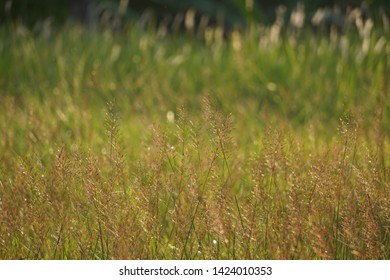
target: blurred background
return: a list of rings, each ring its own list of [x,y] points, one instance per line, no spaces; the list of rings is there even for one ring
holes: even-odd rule
[[[298,1],[292,0],[184,0],[180,1],[170,0],[0,0],[0,25],[15,22],[22,23],[28,27],[32,27],[47,22],[54,25],[61,25],[67,22],[76,21],[88,27],[100,25],[118,28],[123,28],[129,22],[140,19],[152,21],[156,24],[164,24],[171,29],[179,29],[185,26],[186,14],[190,11],[192,17],[187,17],[197,24],[217,25],[222,24],[228,29],[245,27],[249,22],[271,23],[275,21],[277,7],[284,7],[286,18],[290,18],[291,13],[298,7],[306,12],[305,23],[313,24],[313,17],[317,19],[314,23],[342,24],[346,19],[347,12],[357,8],[373,19],[380,20],[384,14],[389,14],[390,8],[390,1],[380,0],[302,0]]]

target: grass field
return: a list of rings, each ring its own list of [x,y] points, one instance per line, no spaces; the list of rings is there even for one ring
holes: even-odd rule
[[[226,40],[219,28],[207,29],[196,36],[172,34],[165,36],[161,29],[142,29],[135,23],[119,34],[107,30],[89,31],[69,24],[55,31],[46,26],[40,31],[29,31],[18,24],[0,28],[0,259],[390,259],[390,103],[388,82],[390,75],[390,35],[379,26],[335,34],[317,33],[289,28],[278,34],[277,27],[252,26],[244,33],[233,32]]]

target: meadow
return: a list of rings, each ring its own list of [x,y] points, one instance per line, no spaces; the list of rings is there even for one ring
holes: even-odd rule
[[[30,30],[17,23],[0,27],[0,259],[390,259],[390,104],[388,80],[390,76],[390,34],[386,27],[369,20],[346,31],[305,29],[275,24],[271,26],[251,25],[244,31],[234,31],[225,36],[221,27],[188,30],[180,33],[168,33],[164,26],[156,27],[132,23],[119,32],[103,28],[90,31],[71,23],[55,29],[44,23],[39,30]]]

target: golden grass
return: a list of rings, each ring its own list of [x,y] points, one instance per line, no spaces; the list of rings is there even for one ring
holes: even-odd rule
[[[204,102],[202,118],[193,120],[182,108],[175,124],[152,127],[138,154],[127,155],[115,105],[108,104],[106,123],[106,145],[100,154],[81,146],[58,145],[56,152],[42,159],[31,134],[26,156],[15,156],[2,161],[0,186],[0,258],[5,259],[389,259],[389,226],[390,200],[387,158],[388,144],[383,136],[372,134],[367,139],[356,121],[341,121],[338,136],[325,147],[310,148],[287,124],[280,128],[270,128],[251,146],[245,148],[253,153],[247,158],[237,146],[238,139],[231,116],[225,116],[215,110],[207,97]],[[31,133],[45,135],[50,128],[38,123]],[[13,137],[10,131],[5,142]]]

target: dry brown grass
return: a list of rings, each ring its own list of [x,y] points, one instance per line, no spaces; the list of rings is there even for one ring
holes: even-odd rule
[[[342,121],[338,136],[324,147],[309,148],[289,127],[267,129],[259,143],[246,148],[253,152],[250,158],[244,157],[238,146],[232,118],[216,111],[209,99],[204,99],[203,119],[193,119],[181,108],[176,124],[151,127],[149,136],[145,139],[139,155],[126,155],[117,112],[113,103],[108,106],[106,122],[106,144],[100,155],[86,148],[63,145],[51,156],[41,158],[32,139],[26,156],[9,158],[1,164],[0,197],[0,258],[5,259],[322,259],[389,259],[390,194],[386,151],[388,146],[379,126],[368,139],[360,130],[358,121]],[[38,123],[34,133],[44,130]]]

